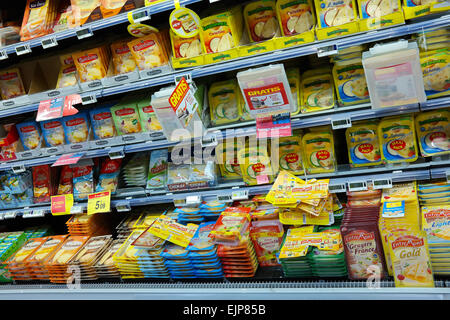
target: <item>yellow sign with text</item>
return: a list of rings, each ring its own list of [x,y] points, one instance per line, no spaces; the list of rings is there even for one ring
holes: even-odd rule
[[[108,212],[110,212],[110,207],[111,195],[110,191],[104,191],[106,192],[101,192],[89,195],[88,198],[87,214],[90,215],[97,213]]]

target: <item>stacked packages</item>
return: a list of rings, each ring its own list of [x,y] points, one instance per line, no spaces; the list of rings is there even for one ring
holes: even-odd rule
[[[99,278],[120,278],[120,272],[116,267],[114,263],[113,256],[119,249],[123,243],[123,239],[116,239],[109,244],[102,255],[95,264],[94,267],[96,273]]]

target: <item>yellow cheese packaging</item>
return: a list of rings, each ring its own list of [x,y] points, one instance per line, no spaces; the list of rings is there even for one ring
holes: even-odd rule
[[[241,170],[243,181],[248,185],[254,185],[261,184],[272,183],[274,174],[273,172],[269,155],[267,151],[267,147],[259,146],[249,146],[242,148],[238,151],[238,158]]]
[[[61,69],[60,70],[58,77],[56,88],[61,88],[71,86],[75,86],[77,83],[77,71],[71,54],[66,54],[68,55],[64,55],[60,56]]]
[[[302,93],[301,112],[306,113],[325,110],[333,108],[335,104],[335,97],[331,72],[326,69],[324,70],[319,70],[312,72],[306,72],[302,75],[301,82],[301,87],[300,89]]]
[[[411,162],[416,161],[418,157],[418,152],[417,148],[414,124],[414,119],[412,115],[408,115],[404,116],[399,116],[383,118],[378,125],[378,133],[380,141],[382,157],[386,163]]]
[[[1,96],[3,100],[11,99],[17,97],[21,96],[26,94],[20,73],[20,70],[17,68],[11,68],[13,69],[4,70],[0,71],[0,84]]]
[[[229,10],[201,19],[201,28],[203,51],[206,53],[215,53],[229,50],[238,47],[241,41],[243,24],[242,10],[240,6],[236,6],[230,10]]]
[[[103,79],[107,73],[109,60],[107,51],[105,47],[100,47],[73,53],[72,55],[75,65],[77,69],[78,75],[81,82],[85,82]]]
[[[146,70],[166,65],[169,63],[168,56],[166,50],[166,46],[162,37],[161,33],[153,33],[144,37],[138,38],[129,42],[128,41],[128,46],[133,56],[137,66],[139,70]]]
[[[420,62],[423,74],[424,87],[427,98],[434,98],[450,94],[450,52],[449,47],[437,49],[439,50],[425,52],[420,54]],[[448,47],[450,45],[450,41],[446,42]]]
[[[314,0],[317,17],[317,25],[316,34],[319,40],[327,39],[350,34],[355,33],[359,31],[358,19],[355,0],[336,1],[332,0]]]
[[[279,25],[277,19],[276,6],[276,2],[272,0],[261,0],[248,3],[244,8],[243,13],[250,42],[258,42],[274,38],[280,35]]]
[[[442,155],[450,153],[450,111],[446,110],[436,110],[434,111],[418,113],[415,120],[416,124],[416,128],[421,154],[425,157]]]
[[[218,125],[236,122],[242,117],[242,105],[239,97],[240,93],[240,89],[236,80],[236,79],[218,82],[212,84],[208,92],[208,96],[210,108],[211,123],[214,125]]]
[[[174,33],[171,29],[170,31],[170,38],[172,47],[172,51],[174,58],[191,58],[196,57],[202,54],[203,52],[201,41],[200,34],[194,36],[189,38],[183,38]]]
[[[380,147],[378,138],[377,125],[376,121],[368,121],[352,125],[352,127],[346,129],[346,138],[350,163],[354,167],[368,166],[381,164],[382,162]]]
[[[433,3],[437,3],[439,1],[437,0],[403,0],[403,10],[405,19],[411,19],[427,15],[431,13],[431,7]]]
[[[385,27],[403,23],[404,21],[402,9],[401,4],[401,0],[358,0],[358,4],[360,21],[360,30],[363,31]]]
[[[280,25],[281,33],[284,36],[291,36],[304,33],[308,31],[313,30],[316,23],[315,18],[315,14],[311,0],[279,0],[276,2],[277,10],[278,21]]]
[[[322,130],[307,133],[302,137],[302,142],[304,157],[304,164],[308,174],[334,172],[336,169],[336,162],[334,148],[334,143],[333,134],[330,128],[327,127]]]
[[[238,152],[243,146],[239,140],[235,141],[235,139],[227,139],[216,145],[215,152],[217,161],[221,175],[225,179],[234,179],[242,177],[240,164],[238,158]]]
[[[359,58],[353,59],[348,59],[337,61],[335,62],[332,70],[335,88],[339,104],[344,106],[369,102],[369,94],[364,70],[360,56]]]
[[[303,161],[302,148],[302,138],[300,132],[294,132],[294,135],[289,137],[283,137],[279,138],[278,143],[278,152],[275,154],[272,153],[272,163],[274,172],[278,172],[280,170],[284,170],[290,173],[295,175],[299,175],[304,173]]]
[[[299,114],[301,101],[302,100],[300,86],[300,73],[298,68],[287,68],[286,71],[286,75],[288,79],[290,88],[291,88],[291,92],[294,102],[295,106],[294,107],[294,111],[291,112],[291,116]]]
[[[118,41],[111,44],[110,49],[111,49],[112,59],[114,71],[114,75],[117,75],[125,73],[133,72],[136,68],[136,63],[132,54],[127,44],[129,41]]]

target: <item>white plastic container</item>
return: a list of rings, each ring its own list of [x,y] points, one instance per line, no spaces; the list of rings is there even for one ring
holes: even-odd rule
[[[251,69],[237,73],[237,77],[241,91],[245,101],[247,110],[253,117],[260,116],[265,116],[295,111],[295,106],[288,81],[283,64],[277,64],[264,67]]]
[[[376,45],[363,53],[363,58],[362,62],[365,72],[371,103],[373,109],[398,106],[418,103],[426,101],[426,97],[424,87],[418,47],[416,42],[409,43],[405,40],[398,41],[381,45]]]

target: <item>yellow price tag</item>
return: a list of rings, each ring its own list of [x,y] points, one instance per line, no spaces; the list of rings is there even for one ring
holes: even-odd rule
[[[386,207],[389,208],[393,208],[402,207],[402,202],[390,202],[386,204]]]
[[[97,213],[108,212],[110,212],[110,205],[111,195],[110,191],[104,191],[106,192],[101,192],[89,195],[88,198],[87,214],[90,215]]]
[[[52,215],[64,215],[71,214],[71,212],[70,211],[73,205],[73,194],[65,194],[67,195],[62,195],[52,196],[51,199],[51,211]]]

